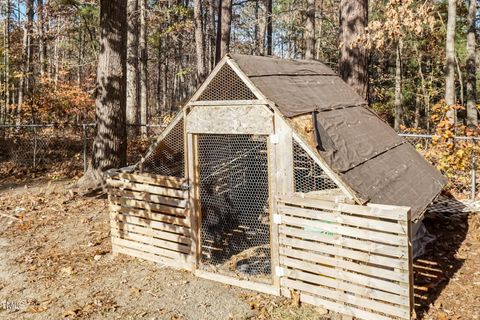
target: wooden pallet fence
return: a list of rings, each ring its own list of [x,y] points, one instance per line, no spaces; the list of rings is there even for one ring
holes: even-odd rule
[[[280,216],[279,237],[280,264],[283,275],[280,281],[282,294],[289,297],[292,290],[300,292],[300,300],[309,304],[319,305],[336,312],[362,319],[410,319],[412,305],[411,250],[409,243],[409,209],[404,207],[384,206],[362,206],[304,198],[297,196],[286,196],[278,199],[278,212]]]
[[[175,267],[191,269],[193,264],[190,214],[188,204],[188,190],[185,179],[146,174],[118,173],[113,175],[107,180],[111,217],[112,248],[114,253],[121,253]]]

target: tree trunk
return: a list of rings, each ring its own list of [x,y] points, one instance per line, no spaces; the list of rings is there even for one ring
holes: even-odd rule
[[[84,41],[85,37],[83,29],[79,29],[78,39],[79,43],[78,48],[78,55],[77,64],[78,62],[77,71],[77,84],[80,88],[81,87],[83,82],[83,74],[84,54],[84,50],[85,46],[84,45]]]
[[[446,73],[445,86],[445,101],[448,106],[451,106],[455,104],[455,41],[456,15],[456,0],[448,0],[448,16],[446,38],[446,62],[445,69]],[[455,124],[456,120],[456,112],[453,110],[449,110],[447,113],[447,119],[451,124]]]
[[[423,72],[422,63],[422,56],[421,52],[419,52],[418,48],[415,46],[418,56],[418,69],[421,82],[421,86],[420,86],[422,97],[423,97],[425,113],[425,120],[427,132],[428,132],[429,128],[430,118],[429,114],[430,104],[430,94],[428,90],[427,90],[425,77]]]
[[[45,58],[46,54],[45,35],[45,19],[44,0],[37,0],[38,21],[39,21],[38,29],[39,35],[38,34],[39,40],[39,55],[40,71],[40,75],[43,77],[45,74]]]
[[[267,32],[266,39],[267,55],[271,56],[273,53],[273,16],[272,18],[273,10],[273,5],[272,0],[266,0],[267,2]]]
[[[257,29],[255,45],[255,55],[265,55],[265,41],[267,29],[267,0],[257,0],[258,5],[257,24]]]
[[[404,124],[404,112],[402,102],[402,56],[403,42],[400,38],[397,43],[396,50],[395,87],[395,117],[394,128],[396,131],[400,131],[400,126]]]
[[[97,127],[93,148],[93,159],[85,182],[98,183],[103,181],[103,172],[112,168],[119,168],[126,165],[127,146],[126,135],[126,52],[127,0],[112,1],[108,0],[100,0],[100,49],[98,57],[96,109]]]
[[[138,77],[139,73],[138,66],[139,68],[139,56],[138,58],[139,50],[139,13],[138,0],[128,0],[127,5],[127,68],[126,79],[127,77],[126,102],[126,120],[127,124],[138,125],[139,123],[139,81]],[[134,132],[138,132],[135,128]]]
[[[322,59],[322,55],[321,55],[323,47],[322,39],[323,35],[323,28],[322,30],[323,24],[323,0],[318,0],[317,8],[318,7],[319,8],[318,13],[319,11],[319,23],[316,24],[317,28],[317,32],[316,51],[316,57],[317,61]]]
[[[9,113],[10,99],[10,39],[10,0],[7,0],[5,4],[4,34],[4,84],[5,95],[4,98],[4,105],[2,124],[6,123],[7,114]],[[0,119],[2,116],[2,114],[0,114]]]
[[[467,113],[467,126],[472,127],[476,127],[478,124],[478,113],[476,103],[477,98],[476,79],[476,24],[477,4],[477,0],[470,0],[467,21],[468,28],[467,39],[467,78],[466,89],[467,101],[466,105]]]
[[[313,60],[315,57],[315,0],[307,0],[306,16],[305,35],[306,40],[305,55],[305,59],[309,60]]]
[[[367,100],[368,96],[368,59],[367,52],[363,45],[355,42],[360,35],[364,34],[368,21],[368,0],[341,0],[340,7],[340,32],[341,54],[339,62],[339,72],[342,79],[355,89],[360,96]]]
[[[218,0],[217,15],[216,35],[215,50],[215,65],[218,64],[222,57],[221,47],[222,29],[222,10],[223,2],[227,0]]]
[[[414,128],[417,129],[419,128],[420,124],[420,118],[421,100],[421,93],[419,90],[416,94],[415,105],[414,124]]]
[[[209,56],[209,62],[208,64],[209,68],[209,72],[212,71],[215,65],[215,0],[210,0],[209,3],[208,18],[209,22],[206,28],[209,42],[209,52],[208,50]]]
[[[34,15],[33,0],[26,0],[26,18],[27,18],[24,29],[23,44],[23,60],[22,73],[20,77],[18,103],[16,115],[16,123],[19,124],[21,123],[21,118],[22,108],[24,101],[25,96],[27,95],[30,88],[31,65],[32,51],[31,41],[32,35],[32,27]]]
[[[222,59],[230,50],[231,29],[232,17],[232,0],[221,0],[221,34],[220,51],[220,55]]]
[[[196,60],[197,60],[197,73],[198,81],[201,82],[203,81],[206,74],[205,55],[205,42],[203,26],[203,22],[202,5],[200,0],[194,0],[194,12],[195,34]]]
[[[147,39],[148,35],[147,28],[147,15],[146,0],[139,0],[140,12],[140,31],[139,46],[139,50],[140,58],[139,56],[140,86],[140,120],[142,125],[141,130],[142,135],[147,135],[148,113],[148,98],[149,94],[148,89],[148,54]]]
[[[60,38],[59,34],[60,30],[60,25],[56,25],[56,31],[57,35],[55,39],[54,46],[54,62],[53,67],[54,79],[54,83],[56,89],[58,85],[59,71],[59,52]]]

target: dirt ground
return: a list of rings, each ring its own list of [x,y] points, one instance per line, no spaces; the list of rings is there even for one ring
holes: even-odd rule
[[[326,310],[306,305],[298,306],[286,299],[265,295],[197,278],[187,272],[173,270],[164,266],[122,256],[112,257],[110,250],[108,213],[106,200],[101,197],[82,197],[65,187],[70,181],[57,181],[37,178],[25,185],[21,180],[0,180],[0,319],[11,319],[202,319],[339,319],[339,315],[327,314]],[[480,220],[479,215],[457,213],[439,214],[427,221],[427,228],[439,238],[428,247],[426,255],[416,261],[417,313],[420,319],[480,319]]]

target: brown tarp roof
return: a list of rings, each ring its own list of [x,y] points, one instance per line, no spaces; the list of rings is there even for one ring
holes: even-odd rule
[[[262,93],[270,100],[274,102],[279,109],[285,116],[290,117],[311,112],[315,110],[319,111],[352,106],[366,105],[365,101],[329,68],[321,63],[312,61],[287,60],[278,58],[242,55],[231,55],[242,70]]]
[[[399,137],[395,131],[368,108],[366,102],[349,86],[344,82],[329,68],[320,62],[310,61],[288,60],[277,58],[241,55],[231,55],[233,59],[259,90],[288,118],[303,114],[314,113],[313,119],[318,133],[319,153],[327,163],[357,195],[363,201],[384,204],[407,206],[412,207],[412,218],[416,219],[434,198],[439,194],[446,182],[445,178],[433,167],[409,144]]]

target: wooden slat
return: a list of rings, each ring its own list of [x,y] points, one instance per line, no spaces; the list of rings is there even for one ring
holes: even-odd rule
[[[372,320],[391,320],[391,317],[388,317],[377,314],[341,304],[305,293],[300,294],[300,301],[314,305],[321,306],[333,311],[346,315],[355,317],[359,319]],[[290,293],[288,289],[282,288],[282,295],[290,298]]]
[[[386,206],[382,208],[379,207],[375,208],[364,206],[353,205],[342,203],[337,203],[326,201],[309,198],[301,198],[297,196],[280,196],[278,201],[289,204],[299,206],[335,211],[339,211],[354,214],[370,217],[389,219],[393,220],[408,221],[408,208],[400,207],[393,207],[390,209]]]
[[[215,273],[208,272],[200,270],[196,270],[195,273],[196,276],[206,279],[221,282],[230,285],[232,285],[243,288],[256,291],[274,295],[280,295],[280,289],[272,285],[244,280],[237,279],[219,274]]]
[[[114,180],[128,180],[132,182],[143,183],[158,186],[172,188],[177,189],[181,189],[183,184],[185,183],[186,179],[182,178],[166,176],[157,175],[145,173],[128,173],[120,172],[110,178]]]
[[[327,235],[286,226],[282,225],[280,227],[280,233],[289,236],[299,237],[312,240],[339,245],[350,248],[376,254],[390,256],[400,258],[404,258],[408,257],[408,252],[407,248],[403,247],[364,241],[340,236],[341,235]]]
[[[185,254],[169,250],[157,247],[147,244],[123,239],[115,237],[112,237],[112,244],[119,246],[155,254],[177,260],[181,262],[187,262],[187,255]]]
[[[154,212],[133,208],[124,207],[120,206],[112,205],[110,209],[116,212],[149,220],[163,222],[169,224],[181,226],[190,227],[190,223],[188,219]]]
[[[393,316],[400,317],[404,319],[408,319],[409,315],[408,311],[401,307],[376,301],[369,299],[362,298],[358,296],[344,293],[339,291],[328,289],[325,287],[316,286],[299,281],[283,278],[281,281],[284,286],[303,292],[307,292],[316,295],[345,303],[362,306],[365,308]]]
[[[112,187],[118,188],[124,190],[130,190],[134,191],[147,192],[153,194],[164,196],[184,199],[188,198],[188,191],[181,190],[171,189],[165,187],[161,187],[149,185],[138,183],[119,181],[120,180],[107,179],[107,184]]]
[[[317,220],[318,221],[309,220],[287,216],[282,216],[282,223],[288,225],[304,227],[317,229],[322,232],[327,232],[336,233],[347,236],[369,240],[381,243],[403,246],[407,246],[407,237],[403,237],[395,235],[362,229],[331,224]]]
[[[340,268],[349,272],[357,272],[364,275],[367,275],[392,281],[396,281],[408,283],[409,278],[407,273],[401,273],[386,269],[353,262],[343,259],[336,259],[333,257],[329,257],[323,254],[315,253],[311,251],[303,251],[289,248],[281,247],[280,250],[281,255],[294,258],[301,259],[304,261],[309,261],[338,268]]]
[[[190,236],[191,232],[189,228],[184,227],[180,226],[176,226],[158,221],[154,221],[143,218],[132,216],[121,214],[117,214],[114,219],[119,222],[138,225],[158,229],[169,232],[181,234],[186,236]]]
[[[161,196],[159,195],[154,195],[147,192],[138,192],[113,188],[109,188],[109,194],[116,197],[129,198],[137,200],[155,203],[167,205],[177,207],[184,208],[188,206],[188,201],[183,199],[179,199]]]
[[[350,292],[369,298],[380,300],[391,303],[400,305],[409,308],[409,302],[402,296],[378,290],[374,290],[367,287],[346,282],[341,280],[305,272],[301,271],[302,270],[285,269],[285,277],[296,279],[312,283],[329,287],[333,289],[338,289]]]
[[[327,276],[347,281],[377,289],[407,297],[409,296],[409,290],[408,286],[402,285],[392,282],[358,274],[357,273],[349,272],[323,266],[318,264],[302,261],[281,256],[281,263],[286,266],[293,268]]]
[[[185,269],[191,269],[191,264],[171,259],[166,257],[162,257],[154,254],[129,248],[118,246],[114,246],[115,252],[142,259],[166,265],[174,268]]]
[[[124,198],[111,195],[110,200],[113,204],[122,206],[123,207],[129,207],[134,208],[145,209],[150,212],[158,212],[177,216],[186,217],[188,214],[188,209],[181,208],[144,201]]]
[[[404,270],[408,270],[409,266],[407,259],[398,259],[382,256],[380,256],[368,251],[364,252],[356,250],[352,250],[344,247],[338,244],[337,246],[319,242],[307,241],[288,237],[282,234],[280,237],[280,243],[287,246],[297,247],[320,252],[324,254],[327,254],[339,256],[364,262]],[[298,236],[297,234],[293,234],[294,236]]]
[[[170,242],[165,240],[160,239],[149,236],[142,235],[131,232],[122,232],[122,230],[116,229],[112,229],[112,236],[122,239],[127,240],[139,242],[151,245],[155,247],[166,249],[181,253],[189,254],[190,250],[189,246],[186,246],[179,243]]]
[[[342,213],[338,214],[332,213],[331,212],[317,211],[296,207],[287,206],[282,203],[279,207],[280,213],[306,218],[326,221],[358,227],[381,231],[405,235],[408,231],[403,226],[397,223],[383,221],[376,219],[369,219],[347,215]]]
[[[191,245],[191,239],[188,237],[151,228],[151,227],[140,226],[116,222],[112,220],[111,222],[112,232],[113,233],[117,231],[121,234],[127,232],[125,233],[131,232],[141,234],[158,238],[187,245]]]

